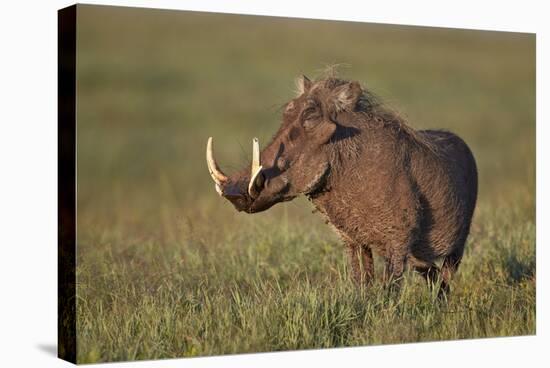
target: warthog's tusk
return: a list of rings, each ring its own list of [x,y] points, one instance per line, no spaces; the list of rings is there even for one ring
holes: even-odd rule
[[[223,192],[220,186],[216,183],[215,184],[215,189],[217,193],[221,196],[223,196]]]
[[[260,155],[259,142],[257,138],[253,138],[253,150],[251,170],[251,177],[248,186],[248,192],[251,197],[254,197],[255,191],[254,186],[258,177],[262,170],[262,166],[260,164]]]
[[[216,184],[216,191],[221,194],[221,187],[223,187],[223,184],[228,181],[227,176],[223,174],[219,168],[213,156],[212,141],[212,137],[209,137],[207,144],[206,157],[209,171],[212,178]]]

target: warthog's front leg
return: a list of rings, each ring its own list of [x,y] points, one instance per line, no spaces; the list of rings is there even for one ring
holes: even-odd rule
[[[388,287],[395,288],[399,289],[401,282],[407,263],[407,255],[409,246],[394,246],[390,248],[389,247],[389,251],[385,258],[385,263],[383,279],[384,284]]]
[[[406,256],[400,255],[393,255],[386,258],[384,270],[383,281],[386,286],[395,287],[399,287],[405,269],[406,263]]]
[[[362,285],[367,285],[371,283],[374,277],[374,265],[372,253],[371,249],[369,247],[355,244],[348,244],[347,248],[351,266],[352,274],[354,280],[357,284]]]

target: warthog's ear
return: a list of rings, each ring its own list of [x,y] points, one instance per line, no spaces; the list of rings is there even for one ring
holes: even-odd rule
[[[296,92],[297,96],[300,96],[306,92],[311,88],[312,82],[304,75],[303,75],[295,79],[296,88]]]
[[[353,111],[362,95],[363,91],[359,83],[354,81],[342,85],[335,88],[333,92],[334,99],[334,103],[337,111]]]

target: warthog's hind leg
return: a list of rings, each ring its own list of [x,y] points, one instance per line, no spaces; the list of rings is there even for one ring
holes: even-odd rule
[[[442,280],[440,294],[444,294],[447,296],[450,292],[450,282],[452,278],[456,272],[461,262],[463,254],[463,249],[464,248],[460,247],[452,253],[445,257],[443,263],[441,270],[441,274]]]
[[[409,259],[410,264],[416,272],[418,272],[426,281],[429,287],[432,289],[437,286],[438,282],[440,282],[438,296],[440,299],[448,297],[450,290],[450,283],[452,276],[456,271],[461,259],[462,255],[463,254],[453,253],[444,259],[443,264],[440,270],[435,263],[423,261],[413,257]]]
[[[439,269],[436,264],[432,264],[426,263],[428,264],[416,264],[413,266],[414,270],[420,274],[425,280],[429,288],[432,289],[437,286],[441,274]],[[441,277],[441,282],[438,294],[438,297],[441,298],[445,295],[447,288],[448,290],[448,285],[446,281]]]

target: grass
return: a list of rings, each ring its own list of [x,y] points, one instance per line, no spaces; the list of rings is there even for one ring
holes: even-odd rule
[[[83,250],[79,257],[86,260],[79,270],[78,332],[79,358],[82,362],[141,359],[363,345],[533,334],[535,322],[534,223],[519,224],[508,216],[487,211],[484,228],[474,230],[462,268],[453,285],[453,295],[448,303],[440,304],[416,275],[408,275],[401,293],[390,292],[377,283],[369,291],[359,289],[352,285],[340,243],[321,232],[304,232],[300,227],[264,221],[243,232],[227,232],[228,239],[215,239],[219,234],[208,235],[208,225],[191,232],[183,225],[173,243],[149,240],[123,245],[129,240],[105,239],[90,251]],[[514,228],[509,232],[500,232],[501,228]]]
[[[306,21],[152,10],[78,6],[78,176],[77,337],[78,359],[80,363],[412,342],[535,334],[535,86],[534,35],[399,27],[351,23]],[[251,137],[258,136],[264,145],[279,125],[279,106],[292,96],[293,78],[300,73],[313,74],[323,66],[336,61],[352,65],[342,69],[343,76],[359,80],[405,114],[414,128],[438,127],[453,130],[467,141],[476,156],[480,174],[479,200],[463,263],[452,285],[453,293],[448,303],[438,303],[419,277],[409,272],[400,293],[384,289],[377,281],[368,291],[352,285],[342,244],[303,198],[280,205],[256,216],[237,213],[216,195],[203,159],[207,136],[217,137],[217,156],[228,172],[249,161]]]

